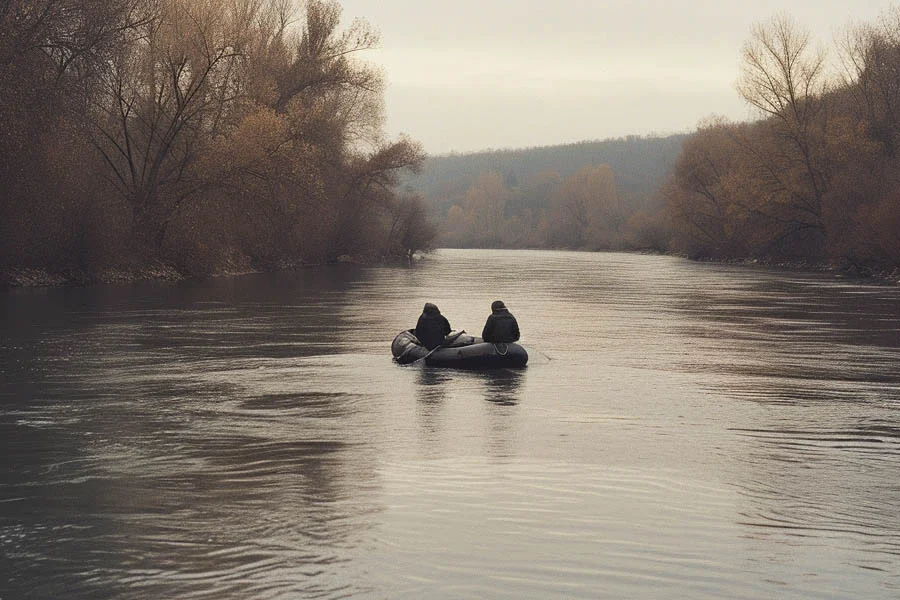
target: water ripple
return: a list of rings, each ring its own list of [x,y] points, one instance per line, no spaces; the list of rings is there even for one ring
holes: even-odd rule
[[[164,286],[129,286],[23,292],[9,295],[0,344],[0,436],[5,458],[0,477],[0,598],[671,598],[896,598],[900,592],[900,484],[895,483],[900,461],[900,293],[894,288],[860,285],[817,274],[792,274],[639,255],[525,251],[445,251],[410,268],[345,266]],[[523,372],[470,373],[395,366],[387,348],[395,333],[414,324],[424,301],[436,301],[455,327],[477,333],[497,297],[517,315],[532,360]]]

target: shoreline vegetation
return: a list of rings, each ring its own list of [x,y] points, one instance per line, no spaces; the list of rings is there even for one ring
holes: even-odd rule
[[[184,272],[174,265],[160,262],[135,266],[130,268],[120,266],[89,270],[79,268],[56,270],[43,267],[10,267],[0,268],[0,289],[98,285],[109,284],[130,284],[144,282],[175,282],[203,278],[235,277],[252,274],[341,265],[360,265],[407,264],[421,256],[420,252],[413,255],[372,257],[365,258],[342,255],[330,262],[312,262],[304,260],[282,260],[278,264],[254,265],[245,260],[232,260],[218,263],[215,269],[201,274]]]
[[[0,235],[0,270],[8,284],[114,281],[208,275],[301,264],[327,264],[349,255],[362,262],[405,256],[432,247],[435,233],[420,198],[397,189],[402,172],[418,170],[425,155],[420,144],[404,136],[389,141],[384,134],[384,83],[380,69],[362,59],[379,44],[378,33],[360,19],[343,24],[340,4],[333,0],[8,0],[0,15]]]
[[[200,278],[237,277],[251,274],[347,264],[368,265],[392,263],[406,263],[413,258],[385,257],[377,260],[371,259],[362,260],[343,254],[331,263],[314,263],[303,261],[283,261],[280,265],[253,266],[243,262],[220,264],[216,270],[201,275],[186,273],[170,264],[159,263],[144,265],[131,269],[116,267],[90,271],[77,269],[54,271],[45,268],[25,267],[16,267],[0,269],[0,289],[98,285],[109,284],[131,284],[143,282],[176,282]]]
[[[836,263],[814,262],[798,260],[760,259],[755,258],[733,259],[698,258],[689,258],[697,262],[724,264],[731,264],[800,273],[806,272],[831,274],[836,278],[878,284],[900,286],[900,266],[887,266],[861,265],[845,263]]]
[[[53,272],[40,268],[10,268],[0,271],[0,289],[101,285],[106,284],[131,284],[145,282],[178,282],[197,277],[180,272],[171,265],[157,264],[131,271],[120,269],[111,269],[95,272],[77,271]],[[888,267],[802,261],[793,261],[749,258],[745,259],[719,259],[681,256],[652,249],[632,249],[620,251],[639,254],[673,256],[703,263],[737,265],[800,273],[825,273],[841,279],[875,284],[900,286],[900,266]],[[204,275],[208,277],[237,277],[250,274],[283,270],[329,266],[336,264],[382,264],[386,262],[401,263],[397,258],[362,262],[344,255],[336,263],[326,264],[300,263],[284,264],[277,268],[255,268],[237,265]],[[426,254],[421,259],[427,260]]]
[[[362,20],[343,26],[337,0],[10,0],[0,15],[0,234],[0,288],[128,282],[228,275],[343,262],[366,264],[408,260],[435,247],[567,249],[589,251],[651,251],[698,260],[830,272],[855,279],[899,283],[900,260],[900,8],[886,12],[877,23],[850,26],[836,44],[834,66],[799,25],[783,14],[753,28],[743,49],[738,91],[759,117],[746,123],[711,117],[690,134],[625,138],[538,148],[428,157],[418,143],[406,137],[388,141],[384,134],[384,83],[379,69],[360,58],[378,45],[378,34]]]

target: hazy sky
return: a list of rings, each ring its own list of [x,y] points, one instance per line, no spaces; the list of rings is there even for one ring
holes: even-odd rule
[[[403,132],[422,142],[429,153],[545,145],[634,134],[671,133],[693,130],[701,119],[718,114],[742,120],[751,114],[735,90],[740,64],[740,51],[753,24],[784,11],[831,49],[833,36],[852,22],[872,22],[893,3],[889,0],[608,0],[376,0],[341,0],[346,22],[361,16],[382,32],[381,47],[366,57],[383,68],[387,82],[387,132],[392,135]]]

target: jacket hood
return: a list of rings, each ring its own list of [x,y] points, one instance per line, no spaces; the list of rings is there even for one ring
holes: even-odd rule
[[[498,301],[494,301],[491,305],[491,308],[492,312],[498,312],[505,311],[506,307],[503,301],[497,300]]]
[[[424,311],[425,313],[434,314],[440,314],[440,312],[438,308],[435,304],[429,302],[424,304]]]

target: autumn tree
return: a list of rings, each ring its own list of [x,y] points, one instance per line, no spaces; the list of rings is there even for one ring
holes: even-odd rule
[[[900,134],[900,8],[895,7],[886,12],[875,24],[861,24],[848,28],[839,45],[841,60],[844,67],[844,86],[853,102],[846,108],[866,123],[872,138],[884,144],[887,155],[894,157],[897,153],[897,139]]]
[[[550,215],[551,223],[550,235],[551,245],[558,246],[595,249],[617,247],[620,243],[619,230],[621,223],[621,216],[614,175],[611,168],[607,165],[589,166],[584,167],[565,180],[555,193]]]
[[[900,137],[900,8],[895,7],[888,10],[873,24],[863,24],[848,28],[840,46],[842,61],[845,68],[844,91],[846,113],[856,125],[853,134],[858,143],[846,150],[840,179],[843,198],[854,207],[846,213],[852,216],[852,223],[844,218],[845,233],[836,253],[851,260],[874,261],[881,264],[900,261],[897,245],[898,236],[896,227],[900,212],[900,198],[895,192],[900,182],[900,162],[898,158],[898,141]]]
[[[477,247],[490,247],[496,245],[502,233],[506,204],[509,192],[505,185],[503,176],[497,172],[488,172],[480,175],[472,187],[466,192],[463,209],[465,216],[465,221],[470,227],[471,243]]]
[[[96,144],[109,168],[109,177],[118,187],[124,201],[131,209],[134,234],[150,252],[160,250],[168,222],[197,183],[188,181],[192,169],[207,143],[221,135],[232,122],[240,97],[239,62],[244,60],[244,33],[233,20],[247,16],[239,1],[230,6],[236,10],[230,11],[214,0],[159,0],[159,14],[143,27],[140,38],[121,50],[104,74],[103,94],[96,99]]]
[[[288,134],[282,149],[295,170],[303,172],[305,176],[293,180],[288,203],[294,215],[301,214],[306,226],[297,226],[296,218],[284,221],[295,225],[290,236],[296,244],[309,247],[302,238],[314,237],[325,261],[342,255],[374,252],[382,246],[370,224],[391,222],[394,202],[393,189],[399,182],[398,175],[403,169],[416,169],[424,156],[420,146],[406,137],[390,142],[384,140],[381,131],[383,116],[383,84],[378,71],[355,56],[377,45],[378,36],[365,22],[356,20],[344,31],[339,30],[341,10],[336,2],[312,0],[306,3],[302,29],[296,37],[291,36],[287,25],[292,21],[288,5],[279,2],[266,18],[269,27],[254,43],[258,57],[251,68],[255,102],[272,110],[285,124]]]
[[[743,252],[744,248],[736,248],[735,230],[731,225],[734,209],[730,191],[729,180],[735,172],[741,149],[735,142],[730,130],[736,127],[723,119],[704,124],[685,144],[671,176],[664,189],[670,213],[677,226],[673,242],[675,251],[691,255],[722,256]]]
[[[117,232],[120,254],[131,255],[136,261],[165,260],[197,273],[212,270],[225,259],[268,265],[332,260],[347,252],[371,258],[413,242],[428,246],[433,232],[421,222],[418,236],[402,234],[404,241],[390,244],[400,224],[420,219],[412,201],[401,201],[395,190],[400,170],[416,168],[424,156],[419,145],[408,139],[386,140],[383,135],[383,87],[379,71],[357,56],[376,45],[379,36],[361,20],[341,29],[341,6],[327,0],[187,0],[11,0],[0,7],[0,83],[11,92],[0,96],[0,183],[7,184],[3,201],[3,261],[8,264],[24,263],[21,247],[49,248],[42,240],[55,218],[72,248],[83,250],[110,232]],[[48,264],[57,256],[74,255],[60,244],[33,262]],[[92,230],[84,224],[85,215],[99,215]],[[36,211],[34,198],[44,198],[45,212]]]
[[[390,217],[390,226],[387,232],[385,253],[389,255],[396,256],[404,256],[409,260],[417,250],[431,250],[437,233],[435,224],[430,221],[425,205],[419,196],[398,196],[393,198],[388,209]]]
[[[889,232],[900,210],[894,193],[900,172],[895,155],[897,109],[900,105],[900,86],[896,74],[900,56],[900,19],[894,10],[877,25],[852,28],[842,44],[846,76],[840,85],[826,78],[823,52],[813,49],[808,35],[784,16],[755,27],[745,48],[740,89],[742,96],[759,111],[759,121],[734,125],[720,120],[702,127],[687,143],[665,190],[674,229],[672,249],[694,255],[717,256],[808,257],[816,260],[889,263],[895,248],[896,231]]]
[[[0,208],[0,262],[8,264],[44,264],[55,261],[70,263],[81,260],[86,249],[87,222],[96,211],[90,202],[106,192],[94,185],[92,151],[84,130],[87,116],[84,108],[96,90],[98,74],[118,47],[128,42],[136,28],[149,18],[150,7],[143,0],[7,0],[0,5],[0,120]]]

